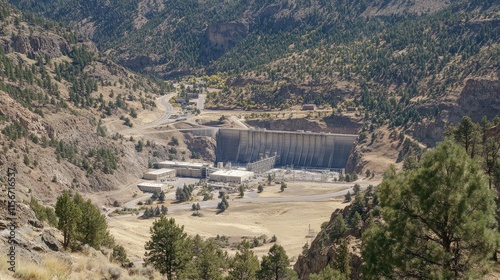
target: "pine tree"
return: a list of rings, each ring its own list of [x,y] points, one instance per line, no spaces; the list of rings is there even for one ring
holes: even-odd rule
[[[338,270],[334,270],[331,266],[327,265],[320,273],[316,274],[310,274],[309,277],[310,280],[324,280],[328,279],[335,280],[346,280],[350,279],[348,278]]]
[[[168,208],[163,205],[162,205],[160,210],[162,215],[166,215],[168,212]]]
[[[268,254],[262,257],[261,268],[258,272],[258,279],[273,280],[271,279],[278,280],[287,279],[287,269],[290,263],[290,261],[283,247],[275,243],[269,250]]]
[[[227,266],[227,253],[223,251],[212,241],[201,241],[197,250],[194,250],[194,257],[187,267],[179,276],[180,279],[207,279],[220,280],[224,279],[222,271],[223,272]]]
[[[239,195],[240,197],[244,197],[244,189],[243,185],[240,185],[239,188]]]
[[[347,229],[347,227],[343,218],[342,215],[339,215],[334,219],[330,233],[330,239],[333,241],[335,241],[342,237],[345,232]]]
[[[256,280],[257,276],[256,274],[259,269],[259,262],[258,258],[254,254],[252,250],[250,250],[250,243],[245,240],[239,244],[238,249],[239,250],[235,255],[230,261],[229,266],[229,280]]]
[[[78,232],[77,239],[83,243],[97,249],[109,238],[109,234],[107,230],[107,226],[106,219],[100,212],[98,207],[92,203],[90,199],[83,203],[83,199],[78,194],[74,196],[75,203],[79,208],[82,214],[79,219],[77,225]]]
[[[484,270],[495,249],[497,239],[494,196],[487,186],[486,179],[477,164],[463,148],[450,141],[446,141],[424,155],[417,170],[398,173],[393,168],[388,171],[378,189],[384,224],[373,226],[363,234],[363,242],[362,255],[365,263],[363,275],[368,279],[413,277],[418,274],[423,278],[443,279],[478,278]]]
[[[351,268],[350,264],[351,258],[351,254],[349,251],[347,240],[343,239],[342,240],[339,247],[338,246],[335,252],[335,256],[333,262],[333,266],[336,270],[340,271],[348,280],[350,278]]]
[[[58,197],[56,204],[55,212],[59,220],[58,225],[58,229],[63,232],[63,245],[66,249],[74,239],[76,232],[77,223],[80,218],[81,214],[80,210],[78,209],[68,191],[64,191],[62,195]]]
[[[345,196],[344,202],[345,201],[346,202],[350,202],[352,198],[351,199],[351,194],[349,190]]]
[[[161,203],[165,203],[164,202],[166,198],[165,192],[163,191],[161,191],[159,195],[159,200]]]
[[[162,275],[166,275],[168,279],[175,279],[172,278],[174,274],[181,273],[188,263],[192,258],[191,242],[184,230],[183,226],[178,226],[173,218],[168,219],[162,216],[157,220],[155,221],[150,229],[151,239],[146,243],[145,247],[146,251],[144,260],[146,265],[151,265],[159,271]]]

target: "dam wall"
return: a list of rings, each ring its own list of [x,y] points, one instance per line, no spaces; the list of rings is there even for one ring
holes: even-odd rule
[[[246,130],[230,129],[220,128],[216,136],[217,141],[216,154],[217,162],[229,162],[248,163],[258,161],[265,155],[272,156],[276,153],[278,157],[276,164],[278,166],[310,167],[317,168],[344,168],[350,155],[353,144],[358,135],[303,132],[256,130]]]

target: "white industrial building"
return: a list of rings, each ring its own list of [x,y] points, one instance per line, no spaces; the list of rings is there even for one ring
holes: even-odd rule
[[[145,173],[144,172],[143,179],[151,180],[155,180],[157,181],[173,178],[176,176],[176,170],[172,169],[159,169],[155,170],[149,171]]]
[[[235,184],[241,184],[246,181],[250,179],[254,176],[254,172],[239,170],[221,170],[211,173],[209,177],[211,181],[214,181]]]
[[[167,185],[161,183],[149,182],[143,182],[137,185],[137,186],[141,191],[146,192],[153,192],[157,191],[160,192],[166,189]]]
[[[176,172],[176,176],[181,177],[202,178],[206,178],[207,173],[207,169],[210,164],[204,163],[179,162],[175,161],[165,161],[157,163],[157,168],[163,168],[174,169]]]

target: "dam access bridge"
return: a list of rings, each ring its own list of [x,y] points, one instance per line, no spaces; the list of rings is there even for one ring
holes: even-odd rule
[[[255,129],[245,130],[224,128],[220,128],[216,134],[216,162],[250,163],[262,160],[262,155],[277,155],[276,166],[308,167],[326,169],[338,169],[345,168],[357,135],[345,134],[317,133],[305,131],[273,131],[262,129]]]

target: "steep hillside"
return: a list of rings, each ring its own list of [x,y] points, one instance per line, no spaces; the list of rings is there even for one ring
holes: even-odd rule
[[[24,15],[14,10],[7,4],[0,2],[0,46],[0,142],[2,149],[0,156],[0,169],[4,172],[10,167],[18,166],[18,182],[20,200],[31,194],[41,199],[54,201],[54,192],[69,188],[80,191],[110,190],[127,183],[127,179],[138,176],[147,164],[146,155],[138,154],[135,149],[135,143],[125,140],[119,135],[110,135],[102,124],[102,119],[110,117],[127,116],[123,119],[133,119],[137,115],[156,109],[155,98],[168,89],[166,84],[159,84],[133,73],[115,64],[98,52],[92,43],[81,38],[60,25],[31,16]]]
[[[231,70],[252,67],[266,61],[271,61],[289,52],[288,45],[299,42],[298,48],[307,48],[317,45],[315,38],[327,36],[330,29],[337,29],[342,32],[346,31],[369,18],[382,18],[395,15],[418,15],[436,11],[450,5],[449,1],[438,0],[428,1],[346,1],[342,0],[330,1],[292,1],[278,0],[243,1],[237,0],[228,1],[212,0],[208,1],[148,0],[105,1],[101,0],[85,1],[71,0],[47,1],[22,0],[10,2],[25,10],[74,25],[96,42],[101,49],[108,51],[119,61],[132,69],[152,73],[174,75],[192,72],[199,67],[210,66],[234,48],[240,55],[245,54],[243,59],[227,56],[222,64],[211,69]],[[305,36],[313,38],[301,44]],[[263,57],[254,56],[262,50]],[[252,62],[242,66],[244,59]],[[351,36],[359,36],[358,32],[353,32]]]

